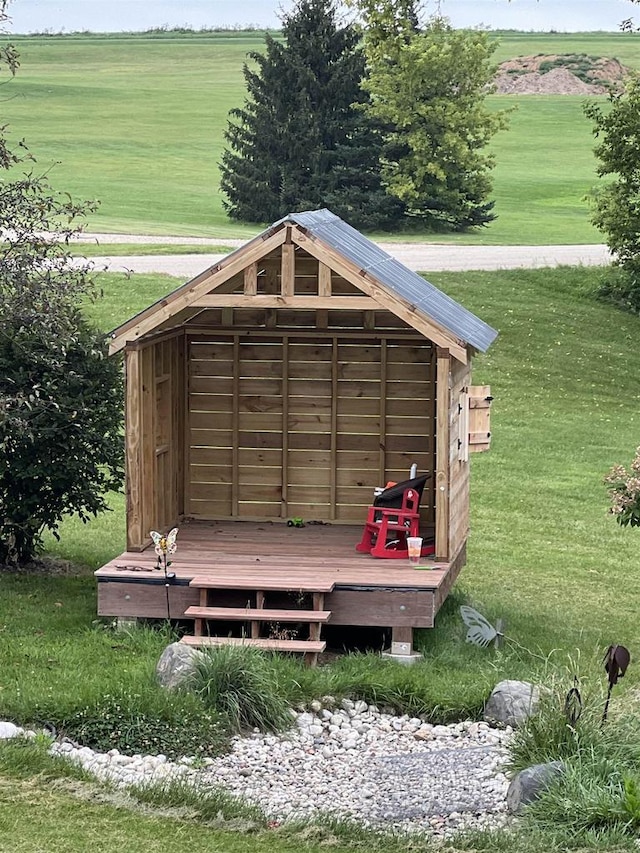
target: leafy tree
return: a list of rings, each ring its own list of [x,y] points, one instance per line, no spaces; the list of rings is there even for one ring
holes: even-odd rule
[[[364,56],[359,46],[359,31],[352,25],[338,26],[335,0],[298,0],[290,14],[285,15],[283,29],[284,43],[267,35],[265,53],[250,53],[256,68],[244,67],[248,96],[244,106],[233,110],[225,136],[228,146],[221,160],[221,187],[227,198],[226,207],[230,217],[244,221],[272,221],[292,211],[329,206],[357,227],[374,227],[387,224],[399,215],[403,204],[387,195],[381,183],[379,153],[382,141],[380,128],[357,108],[367,99],[360,86],[364,71]]]
[[[0,128],[0,370],[0,565],[28,564],[38,550],[45,527],[55,533],[64,514],[77,513],[84,520],[106,508],[104,492],[122,484],[121,395],[121,372],[117,361],[106,358],[104,336],[88,326],[78,304],[93,288],[88,267],[73,267],[66,242],[77,229],[76,223],[89,209],[53,192],[45,178],[32,174],[33,160],[22,143],[12,145],[5,128]],[[17,56],[7,47],[0,58],[10,75],[17,67]],[[6,2],[0,0],[0,22],[5,19]]]
[[[597,172],[600,177],[611,176],[611,180],[594,191],[592,221],[605,235],[607,244],[614,256],[614,271],[603,286],[603,294],[634,311],[640,311],[640,77],[636,76],[630,79],[623,93],[609,95],[610,108],[605,110],[598,103],[589,103],[585,108],[585,113],[594,123],[594,134],[599,141],[594,150],[599,162]]]
[[[368,61],[368,75],[364,84],[371,96],[365,111],[387,128],[383,175],[388,191],[406,205],[408,213],[433,230],[459,230],[486,224],[495,218],[492,201],[487,200],[492,188],[490,173],[494,159],[485,149],[495,133],[506,126],[506,112],[494,113],[486,108],[485,99],[495,72],[490,60],[496,46],[485,32],[454,30],[444,18],[432,17],[423,29],[416,26],[415,7],[409,0],[354,0],[365,21],[365,49]]]

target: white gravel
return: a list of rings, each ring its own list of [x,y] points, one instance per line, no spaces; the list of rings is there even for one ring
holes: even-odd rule
[[[79,764],[98,779],[122,787],[181,779],[202,789],[220,788],[261,808],[268,818],[277,823],[295,819],[320,818],[327,814],[357,821],[364,826],[447,835],[465,828],[500,828],[507,823],[505,798],[509,780],[502,770],[511,729],[497,730],[482,722],[463,722],[446,726],[432,725],[415,718],[385,714],[367,703],[344,700],[338,707],[330,696],[296,715],[293,729],[282,736],[254,734],[233,738],[231,753],[205,761],[186,758],[173,762],[163,756],[123,755],[115,749],[103,754],[65,740],[52,743],[51,752]],[[25,734],[10,723],[0,723],[0,738]]]

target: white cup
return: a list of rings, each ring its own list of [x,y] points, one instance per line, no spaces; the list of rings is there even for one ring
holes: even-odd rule
[[[420,560],[423,540],[421,537],[407,537],[407,545],[410,564],[415,565],[419,564]]]

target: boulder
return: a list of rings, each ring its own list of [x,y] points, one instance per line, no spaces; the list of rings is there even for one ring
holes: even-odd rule
[[[2,721],[4,722],[0,722],[0,739],[9,739],[21,736],[24,732],[23,729],[10,722]]]
[[[564,772],[564,765],[560,760],[532,766],[518,773],[510,783],[507,793],[507,809],[514,814],[520,814],[524,807],[540,797],[542,792],[559,776]]]
[[[539,704],[539,688],[531,683],[506,679],[495,686],[485,706],[484,717],[486,721],[495,722],[514,727],[520,725],[537,712]]]
[[[195,669],[196,662],[203,657],[203,653],[196,648],[175,642],[165,648],[157,664],[156,673],[160,685],[170,690],[178,688],[191,678]]]

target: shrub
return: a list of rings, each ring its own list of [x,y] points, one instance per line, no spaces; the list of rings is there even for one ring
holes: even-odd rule
[[[193,684],[194,690],[208,708],[212,709],[224,716],[232,730],[236,732],[257,727],[262,731],[280,731],[291,725],[292,717],[289,706],[279,685],[278,671],[271,661],[270,656],[255,648],[234,646],[222,646],[207,651],[197,664]]]
[[[79,229],[77,222],[95,207],[76,203],[51,188],[46,176],[37,176],[31,171],[20,173],[33,160],[22,143],[10,146],[5,127],[0,126],[0,357],[0,564],[27,565],[41,546],[41,532],[47,527],[55,536],[63,515],[77,513],[83,521],[106,509],[105,492],[121,487],[123,476],[121,374],[118,362],[106,358],[105,337],[89,326],[80,311],[80,302],[94,289],[89,267],[72,264],[68,242]],[[17,54],[10,48],[0,48],[0,69],[13,74],[18,66]],[[0,0],[0,31],[5,18],[6,0]]]
[[[640,526],[640,447],[638,447],[631,465],[631,472],[629,472],[621,465],[614,466],[605,479],[605,483],[610,486],[609,493],[611,501],[611,512],[621,526],[628,526],[636,527]]]

